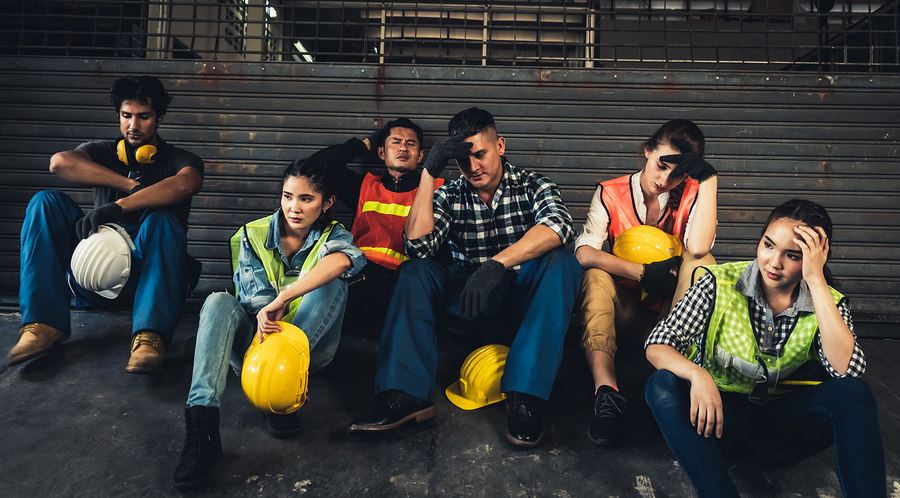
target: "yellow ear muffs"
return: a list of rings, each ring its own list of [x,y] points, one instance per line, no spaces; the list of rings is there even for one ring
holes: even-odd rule
[[[133,161],[130,161],[129,154],[132,150],[130,146],[128,146],[126,140],[122,139],[117,143],[117,155],[119,160],[125,164],[131,166],[137,166],[132,163],[145,164],[152,164],[155,160],[155,156],[158,152],[156,147],[148,144],[138,147],[138,149],[134,151]]]

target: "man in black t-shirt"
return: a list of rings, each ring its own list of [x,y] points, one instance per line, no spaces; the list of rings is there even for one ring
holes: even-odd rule
[[[93,187],[94,209],[86,213],[67,194],[56,190],[39,192],[30,200],[21,232],[20,305],[22,320],[18,343],[8,352],[9,365],[17,364],[44,353],[70,336],[69,300],[74,292],[77,303],[105,307],[133,307],[133,334],[130,359],[126,371],[144,374],[159,372],[190,285],[199,275],[199,264],[187,255],[187,223],[192,197],[202,189],[204,164],[198,156],[166,143],[157,133],[171,99],[159,80],[149,75],[116,79],[110,91],[110,99],[117,112],[122,138],[114,141],[96,141],[83,144],[75,149],[54,154],[50,161],[50,171],[70,182]],[[133,239],[130,274],[124,286],[100,293],[87,290],[77,283],[69,272],[71,258],[79,241],[98,231],[102,224],[119,224]],[[91,269],[102,274],[111,267],[100,264]]]

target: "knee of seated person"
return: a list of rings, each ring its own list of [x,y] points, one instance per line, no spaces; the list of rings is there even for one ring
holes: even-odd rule
[[[27,209],[29,211],[36,208],[56,205],[61,202],[65,202],[65,199],[69,197],[61,191],[57,190],[44,190],[36,193],[29,202]]]
[[[655,372],[650,376],[646,384],[645,391],[645,398],[648,404],[652,408],[655,406],[666,406],[672,403],[671,399],[678,387],[678,383],[681,379],[668,370],[662,369]]]
[[[141,228],[151,234],[158,232],[163,231],[167,237],[175,236],[179,237],[186,238],[185,230],[175,214],[167,211],[154,211],[146,216],[142,224]]]
[[[590,268],[583,273],[581,285],[581,291],[585,293],[598,292],[608,295],[615,295],[615,283],[611,275],[606,271],[596,268]]]
[[[822,394],[839,401],[838,406],[842,406],[854,409],[858,409],[862,407],[875,407],[876,405],[874,397],[869,386],[862,380],[856,377],[843,377],[841,378],[835,378],[825,381],[820,385]]]
[[[214,292],[209,295],[204,302],[201,311],[202,314],[204,311],[209,312],[209,310],[216,309],[228,306],[232,306],[236,301],[235,297],[226,292]]]
[[[396,278],[400,279],[406,277],[418,278],[432,273],[440,266],[430,259],[422,258],[411,258],[399,265],[397,271]]]

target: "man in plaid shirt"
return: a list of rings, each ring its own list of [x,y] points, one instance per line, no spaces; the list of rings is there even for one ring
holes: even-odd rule
[[[492,114],[475,107],[458,113],[448,124],[449,139],[431,148],[404,230],[409,260],[399,267],[380,343],[376,379],[376,412],[353,422],[347,432],[358,435],[393,429],[414,419],[420,423],[437,415],[430,401],[437,361],[437,329],[444,329],[458,342],[472,348],[493,342],[511,345],[501,382],[509,413],[505,436],[514,444],[533,448],[543,435],[541,408],[548,398],[562,355],[563,343],[582,271],[575,257],[563,247],[574,240],[573,222],[555,184],[546,177],[511,165],[504,157],[505,139],[497,134]],[[463,176],[434,191],[434,182],[450,159],[455,159]],[[454,262],[447,268],[430,259],[445,242],[449,246]]]

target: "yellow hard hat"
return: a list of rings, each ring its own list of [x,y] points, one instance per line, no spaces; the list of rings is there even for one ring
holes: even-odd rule
[[[668,259],[682,254],[682,246],[678,238],[656,227],[644,225],[637,225],[626,230],[615,237],[613,248],[613,254],[627,261],[642,264],[648,264]]]
[[[481,347],[468,355],[461,368],[459,381],[448,387],[445,392],[449,400],[455,405],[465,410],[473,410],[506,399],[506,394],[500,391],[501,380],[509,350],[506,346],[494,344]]]
[[[309,342],[304,332],[292,324],[278,321],[282,332],[267,334],[261,344],[254,338],[244,357],[241,378],[242,387],[246,396],[253,406],[262,411],[280,414],[288,414],[296,411],[306,402],[310,356]]]

